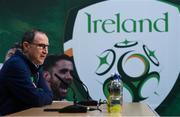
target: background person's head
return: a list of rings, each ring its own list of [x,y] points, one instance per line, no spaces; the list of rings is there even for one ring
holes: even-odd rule
[[[11,56],[15,54],[16,50],[21,50],[21,46],[20,43],[17,42],[15,43],[14,44],[11,48],[10,47],[5,56],[5,58],[4,62],[8,60]]]
[[[66,84],[67,84],[70,85],[72,83],[73,77],[73,65],[72,61],[70,57],[66,55],[59,55],[61,56],[55,55],[49,55],[45,60],[44,64],[43,65],[43,76],[48,82],[48,83],[52,90],[54,94],[54,99],[57,100],[61,100],[66,98],[68,89],[68,86]],[[59,80],[55,75],[56,73],[65,83],[67,83],[65,84]]]
[[[26,55],[28,59],[34,63],[34,64],[39,65],[43,64],[44,61],[48,53],[49,40],[48,39],[47,35],[43,32],[39,30],[34,30],[34,29],[30,31],[24,33],[24,35],[22,39],[21,46],[22,44],[22,52]]]

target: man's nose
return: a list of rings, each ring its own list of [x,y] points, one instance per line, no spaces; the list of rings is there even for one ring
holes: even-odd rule
[[[73,79],[73,75],[72,77],[71,72],[67,72],[67,76],[66,79],[71,80]]]
[[[48,54],[48,47],[47,47],[43,49],[43,53],[46,54]]]

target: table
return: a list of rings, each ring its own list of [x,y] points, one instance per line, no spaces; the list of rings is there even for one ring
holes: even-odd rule
[[[9,116],[87,116],[85,117],[94,116],[99,116],[103,117],[104,116],[108,117],[109,116],[113,116],[114,114],[114,117],[121,116],[158,116],[158,114],[146,104],[144,103],[125,103],[123,104],[123,108],[122,115],[118,114],[119,115],[115,114],[109,113],[107,111],[106,105],[104,104],[99,107],[102,111],[103,112],[101,112],[97,110],[93,111],[89,111],[86,113],[67,113],[51,112],[47,112],[43,110],[46,108],[62,108],[66,106],[74,104],[72,102],[62,101],[55,101],[50,105],[44,106],[42,107],[38,107],[32,108],[18,112],[8,115]]]

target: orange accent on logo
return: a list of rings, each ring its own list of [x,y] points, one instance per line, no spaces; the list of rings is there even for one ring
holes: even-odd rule
[[[71,57],[73,56],[73,52],[71,47],[70,49],[67,50],[63,53]]]

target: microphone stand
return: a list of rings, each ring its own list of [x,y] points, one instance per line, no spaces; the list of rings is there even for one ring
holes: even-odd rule
[[[98,101],[94,100],[92,100],[92,98],[90,96],[88,88],[81,80],[76,78],[73,76],[76,81],[85,87],[87,95],[87,100],[85,101],[81,101],[77,102],[78,104],[86,106],[97,106],[98,105]]]
[[[84,106],[80,105],[77,104],[77,100],[75,92],[73,88],[67,83],[59,76],[56,74],[55,75],[58,79],[59,80],[65,85],[66,85],[66,86],[71,88],[73,92],[73,103],[74,101],[73,105],[70,105],[58,110],[59,112],[64,113],[82,113],[87,112],[88,108]]]
[[[58,77],[58,81],[59,80],[65,85],[71,89],[73,93],[73,100],[75,106],[77,103],[76,93],[75,92],[73,88],[67,83],[59,76],[56,74],[55,75],[57,79]]]
[[[55,75],[63,84],[64,82],[64,85],[68,86],[72,89],[73,93],[73,98],[74,102],[73,105],[71,105],[61,108],[45,108],[44,111],[51,111],[52,112],[57,111],[61,113],[87,113],[85,112],[90,111],[99,110],[101,113],[101,108],[100,110],[97,106],[97,110],[96,108],[92,108],[78,104],[76,98],[75,92],[73,88],[72,87],[67,84],[69,83],[67,83],[62,79],[61,78],[61,77],[56,74]]]
[[[58,112],[63,113],[83,113],[89,111],[97,110],[101,111],[99,108],[95,109],[96,108],[90,108],[83,105],[80,105],[79,102],[77,103],[76,95],[74,89],[67,83],[59,76],[56,74],[55,75],[61,82],[67,86],[68,86],[72,89],[73,93],[73,101],[74,101],[73,105],[70,105],[58,110]],[[44,110],[47,111],[48,111],[48,109]]]

